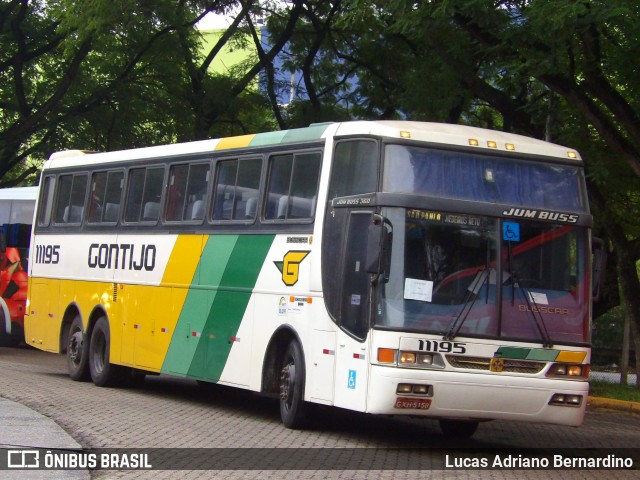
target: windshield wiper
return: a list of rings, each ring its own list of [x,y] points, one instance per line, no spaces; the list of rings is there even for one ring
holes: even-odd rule
[[[518,288],[521,292],[524,298],[528,308],[526,309],[532,314],[535,325],[543,341],[543,347],[548,348],[554,346],[545,324],[544,318],[529,288],[522,286],[519,279],[518,273],[512,269],[512,262],[511,264],[512,255],[511,242],[508,242],[507,253],[508,272],[511,279],[512,295],[512,307],[515,303],[515,288]]]
[[[449,325],[446,332],[443,337],[443,340],[452,340],[457,336],[478,298],[478,294],[483,287],[489,280],[492,269],[484,268],[478,272],[469,286],[465,295],[462,308]],[[487,288],[486,302],[488,303],[488,290]],[[473,294],[473,300],[470,299]]]
[[[521,285],[516,272],[513,272],[513,285],[519,288],[526,302],[528,311],[533,315],[534,323],[538,330],[543,341],[543,347],[548,348],[554,347],[552,341],[545,324],[544,318],[530,289]]]

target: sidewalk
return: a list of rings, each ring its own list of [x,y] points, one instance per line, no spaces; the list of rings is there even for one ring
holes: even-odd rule
[[[0,397],[0,454],[7,450],[26,450],[34,448],[43,449],[62,449],[81,450],[82,448],[72,437],[51,419],[23,405]],[[21,480],[32,479],[79,479],[86,480],[91,478],[88,470],[54,470],[50,471],[42,470],[0,470],[0,480],[17,479]],[[588,407],[610,409],[632,413],[640,415],[640,402],[630,402],[591,396],[588,399]],[[0,465],[7,465],[7,458],[0,458]]]
[[[7,458],[0,458],[0,466],[8,464],[8,450],[26,450],[35,448],[50,449],[74,449],[78,450],[82,448],[71,436],[52,420],[23,405],[0,397],[0,453],[7,456]],[[0,474],[0,479],[54,479],[58,478],[71,479],[90,479],[89,470],[2,470]]]

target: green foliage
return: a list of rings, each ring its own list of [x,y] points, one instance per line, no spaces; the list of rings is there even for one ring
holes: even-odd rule
[[[596,397],[601,397],[634,402],[640,402],[640,389],[633,385],[622,385],[618,383],[610,383],[601,381],[591,380],[589,382],[590,395]]]

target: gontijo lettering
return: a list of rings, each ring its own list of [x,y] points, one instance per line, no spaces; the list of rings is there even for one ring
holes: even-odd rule
[[[100,244],[94,243],[90,245],[88,255],[88,265],[90,268],[132,270],[140,270],[153,271],[156,263],[156,246],[152,244],[148,245],[143,244],[138,246],[134,244]]]

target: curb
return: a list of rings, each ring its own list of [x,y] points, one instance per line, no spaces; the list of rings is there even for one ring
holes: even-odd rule
[[[596,408],[603,408],[610,409],[632,413],[640,414],[640,402],[636,402],[619,400],[601,397],[596,397],[588,396],[588,406]]]

